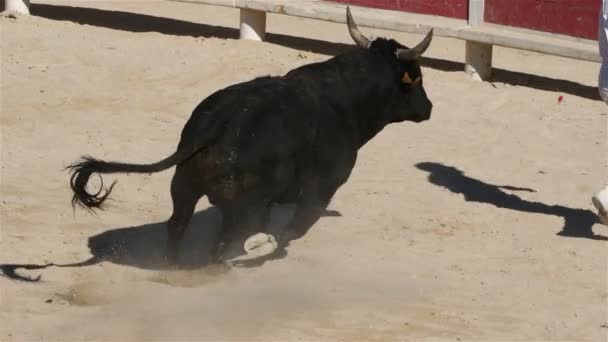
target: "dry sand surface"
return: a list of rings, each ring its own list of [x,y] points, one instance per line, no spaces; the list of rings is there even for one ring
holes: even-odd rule
[[[152,340],[488,340],[605,340],[608,329],[606,240],[608,228],[595,223],[589,197],[606,182],[606,105],[598,101],[594,86],[599,65],[496,47],[497,76],[491,84],[471,81],[461,71],[462,41],[438,38],[432,43],[424,70],[426,88],[435,105],[432,120],[421,124],[406,123],[389,127],[363,149],[350,181],[340,189],[330,207],[342,215],[322,218],[305,237],[292,243],[287,257],[252,268],[200,268],[188,271],[169,271],[163,263],[164,223],[172,211],[168,190],[172,171],[151,175],[108,175],[105,180],[118,179],[110,209],[95,216],[71,209],[66,166],[83,154],[109,159],[137,162],[155,161],[173,152],[183,125],[198,102],[217,89],[261,75],[283,73],[296,66],[325,59],[352,46],[345,25],[269,15],[270,43],[237,41],[238,10],[173,2],[128,0],[112,2],[95,1],[36,3],[33,17],[1,18],[2,93],[1,226],[0,263],[79,262],[96,255],[107,260],[87,266],[20,272],[43,277],[39,283],[25,283],[1,276],[0,341],[69,340],[147,341]],[[200,263],[209,233],[220,224],[220,216],[202,199],[182,249],[182,259]],[[421,36],[364,29],[366,33],[393,37],[406,44],[418,42]],[[277,210],[274,224],[281,225],[289,212]]]

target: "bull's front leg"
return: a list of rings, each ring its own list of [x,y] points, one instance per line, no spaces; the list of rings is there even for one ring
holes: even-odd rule
[[[242,245],[247,255],[232,259],[230,263],[236,266],[258,266],[267,261],[284,257],[287,253],[285,249],[288,245],[290,240],[294,240],[304,235],[317,221],[325,212],[326,208],[329,203],[329,199],[321,201],[317,199],[298,203],[296,211],[289,225],[286,230],[275,237],[264,232],[258,232],[253,235],[249,235]],[[237,248],[241,246],[241,240],[237,240]]]
[[[318,201],[311,203],[301,203],[297,204],[297,209],[287,229],[283,234],[281,241],[281,246],[286,247],[290,241],[298,239],[305,235],[320,218],[326,210],[326,209],[330,201]]]
[[[267,206],[257,207],[234,209],[224,211],[224,221],[218,242],[212,258],[213,262],[221,262],[234,260],[236,258],[255,258],[257,254],[268,254],[273,252],[276,247],[276,242],[273,247],[274,237],[265,234],[270,216],[270,208]],[[270,252],[264,252],[270,247],[272,247]]]
[[[339,187],[337,184],[331,187],[320,187],[320,184],[309,187],[308,191],[304,191],[296,205],[296,210],[292,219],[286,230],[283,233],[279,240],[279,248],[284,248],[288,246],[290,241],[298,239],[305,235],[326,211],[331,199]]]
[[[330,203],[331,200],[341,185],[345,183],[349,176],[357,154],[352,154],[343,159],[341,163],[336,163],[335,166],[326,168],[329,172],[309,176],[300,196],[296,204],[296,211],[287,230],[283,234],[279,240],[279,248],[284,248],[288,246],[290,241],[298,239],[305,235],[316,222],[322,217]]]

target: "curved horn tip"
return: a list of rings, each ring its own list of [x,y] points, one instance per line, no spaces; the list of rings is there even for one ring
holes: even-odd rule
[[[357,45],[363,48],[368,48],[371,42],[367,37],[360,32],[354,20],[350,11],[350,7],[347,5],[346,12],[347,20],[347,24],[349,31],[350,35]]]
[[[420,58],[428,48],[432,40],[434,30],[431,28],[423,40],[416,46],[410,49],[398,49],[395,54],[397,58],[406,61],[411,60],[415,60]]]
[[[417,49],[420,53],[421,55],[427,50],[432,40],[434,32],[434,30],[435,29],[431,28],[421,43],[416,47],[414,48]]]
[[[432,39],[434,35],[434,29],[435,28],[431,27],[425,38],[426,39]]]

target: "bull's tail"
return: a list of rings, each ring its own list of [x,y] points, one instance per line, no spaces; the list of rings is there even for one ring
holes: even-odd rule
[[[103,174],[106,173],[153,173],[165,170],[175,165],[189,157],[192,153],[185,153],[179,150],[170,156],[158,162],[150,164],[132,164],[117,162],[108,162],[96,159],[89,156],[84,156],[78,161],[65,168],[71,172],[70,185],[73,192],[72,204],[75,208],[76,204],[86,209],[103,209],[102,205],[110,194],[116,182],[113,182],[109,187],[104,188],[102,180],[99,191],[95,193],[89,193],[86,188],[90,177],[93,173]]]

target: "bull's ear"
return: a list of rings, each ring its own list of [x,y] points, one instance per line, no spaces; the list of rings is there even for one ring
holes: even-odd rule
[[[409,49],[399,49],[394,53],[398,60],[409,61],[416,60],[420,58],[428,48],[432,40],[433,36],[433,29],[431,29],[425,38],[416,47]]]
[[[412,80],[407,71],[405,71],[403,76],[402,78],[402,82],[406,84],[415,84],[419,82],[420,82],[421,78],[420,76],[413,80]]]

